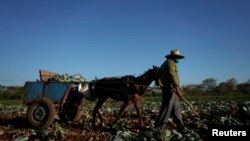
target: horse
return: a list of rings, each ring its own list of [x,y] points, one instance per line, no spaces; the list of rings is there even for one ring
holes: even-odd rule
[[[95,126],[96,118],[96,114],[98,113],[101,124],[104,126],[102,116],[100,112],[100,109],[106,100],[109,98],[119,101],[123,101],[123,105],[120,109],[119,113],[115,120],[115,125],[124,113],[126,108],[133,102],[135,108],[137,112],[139,118],[139,122],[140,126],[143,126],[143,124],[140,104],[141,106],[141,98],[145,91],[154,80],[156,81],[156,76],[159,69],[158,67],[154,66],[153,67],[153,68],[148,70],[143,74],[137,77],[131,75],[127,75],[119,78],[115,77],[105,77],[103,78],[90,83],[90,91],[98,100],[93,110],[93,114],[92,125]]]

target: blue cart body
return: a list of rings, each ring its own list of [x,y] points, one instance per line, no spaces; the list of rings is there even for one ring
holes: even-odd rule
[[[56,81],[52,81],[48,79],[57,74],[55,73],[40,70],[40,75],[41,81],[34,82],[28,81],[25,82],[25,91],[23,99],[24,103],[28,106],[27,113],[27,118],[30,124],[35,128],[41,130],[45,129],[52,124],[57,114],[61,121],[67,120],[76,121],[80,120],[81,116],[82,116],[82,112],[80,108],[83,96],[78,90],[79,82],[75,81],[66,82]]]
[[[45,97],[49,98],[53,103],[62,101],[66,94],[67,97],[69,93],[69,90],[67,94],[67,89],[71,89],[71,83],[67,82],[53,82],[49,83],[39,82],[26,82],[25,85],[25,93],[24,102],[28,103],[33,101],[38,97]]]

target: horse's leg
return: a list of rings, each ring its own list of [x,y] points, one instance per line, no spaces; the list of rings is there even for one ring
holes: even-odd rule
[[[134,104],[134,105],[138,115],[140,127],[141,126],[142,128],[143,124],[142,116],[141,109],[141,96],[139,95],[135,95],[134,102],[133,100]]]
[[[102,125],[103,125],[103,120],[102,116],[100,112],[100,109],[105,101],[108,99],[106,98],[102,98],[104,97],[100,98],[99,98],[97,103],[95,107],[94,106],[93,115],[92,125],[95,126],[96,116],[97,112],[99,117],[99,118]]]
[[[115,121],[115,125],[118,121],[120,117],[121,119],[121,117],[124,113],[126,108],[130,105],[131,101],[128,97],[128,100],[124,101],[124,102],[121,108],[117,117]]]

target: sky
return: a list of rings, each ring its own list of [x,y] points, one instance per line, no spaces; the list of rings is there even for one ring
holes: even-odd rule
[[[68,75],[80,74],[89,81],[93,80],[97,78],[128,75],[132,75],[139,76],[154,65],[160,66],[165,60],[165,55],[168,55],[172,49],[179,49],[181,54],[187,57],[178,63],[178,66],[181,85],[194,84],[201,84],[203,80],[210,78],[216,79],[217,83],[224,82],[232,78],[236,79],[238,83],[247,82],[250,78],[250,1],[248,0],[0,0],[0,85],[6,86],[13,85],[24,85],[26,81],[36,81],[39,77],[39,70],[41,69]]]

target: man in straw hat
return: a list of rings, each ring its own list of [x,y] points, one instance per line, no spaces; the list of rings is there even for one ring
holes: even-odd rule
[[[183,95],[181,90],[180,88],[178,71],[177,67],[177,63],[178,63],[180,59],[184,59],[185,57],[181,55],[180,54],[179,50],[175,49],[176,50],[171,50],[170,54],[165,56],[166,58],[165,62],[162,64],[160,70],[158,74],[159,80],[159,85],[161,86],[162,92],[162,102],[160,110],[155,123],[155,128],[159,129],[163,129],[166,128],[167,123],[170,116],[171,115],[178,128],[182,131],[187,129],[186,128],[182,120],[179,98],[183,100]]]

